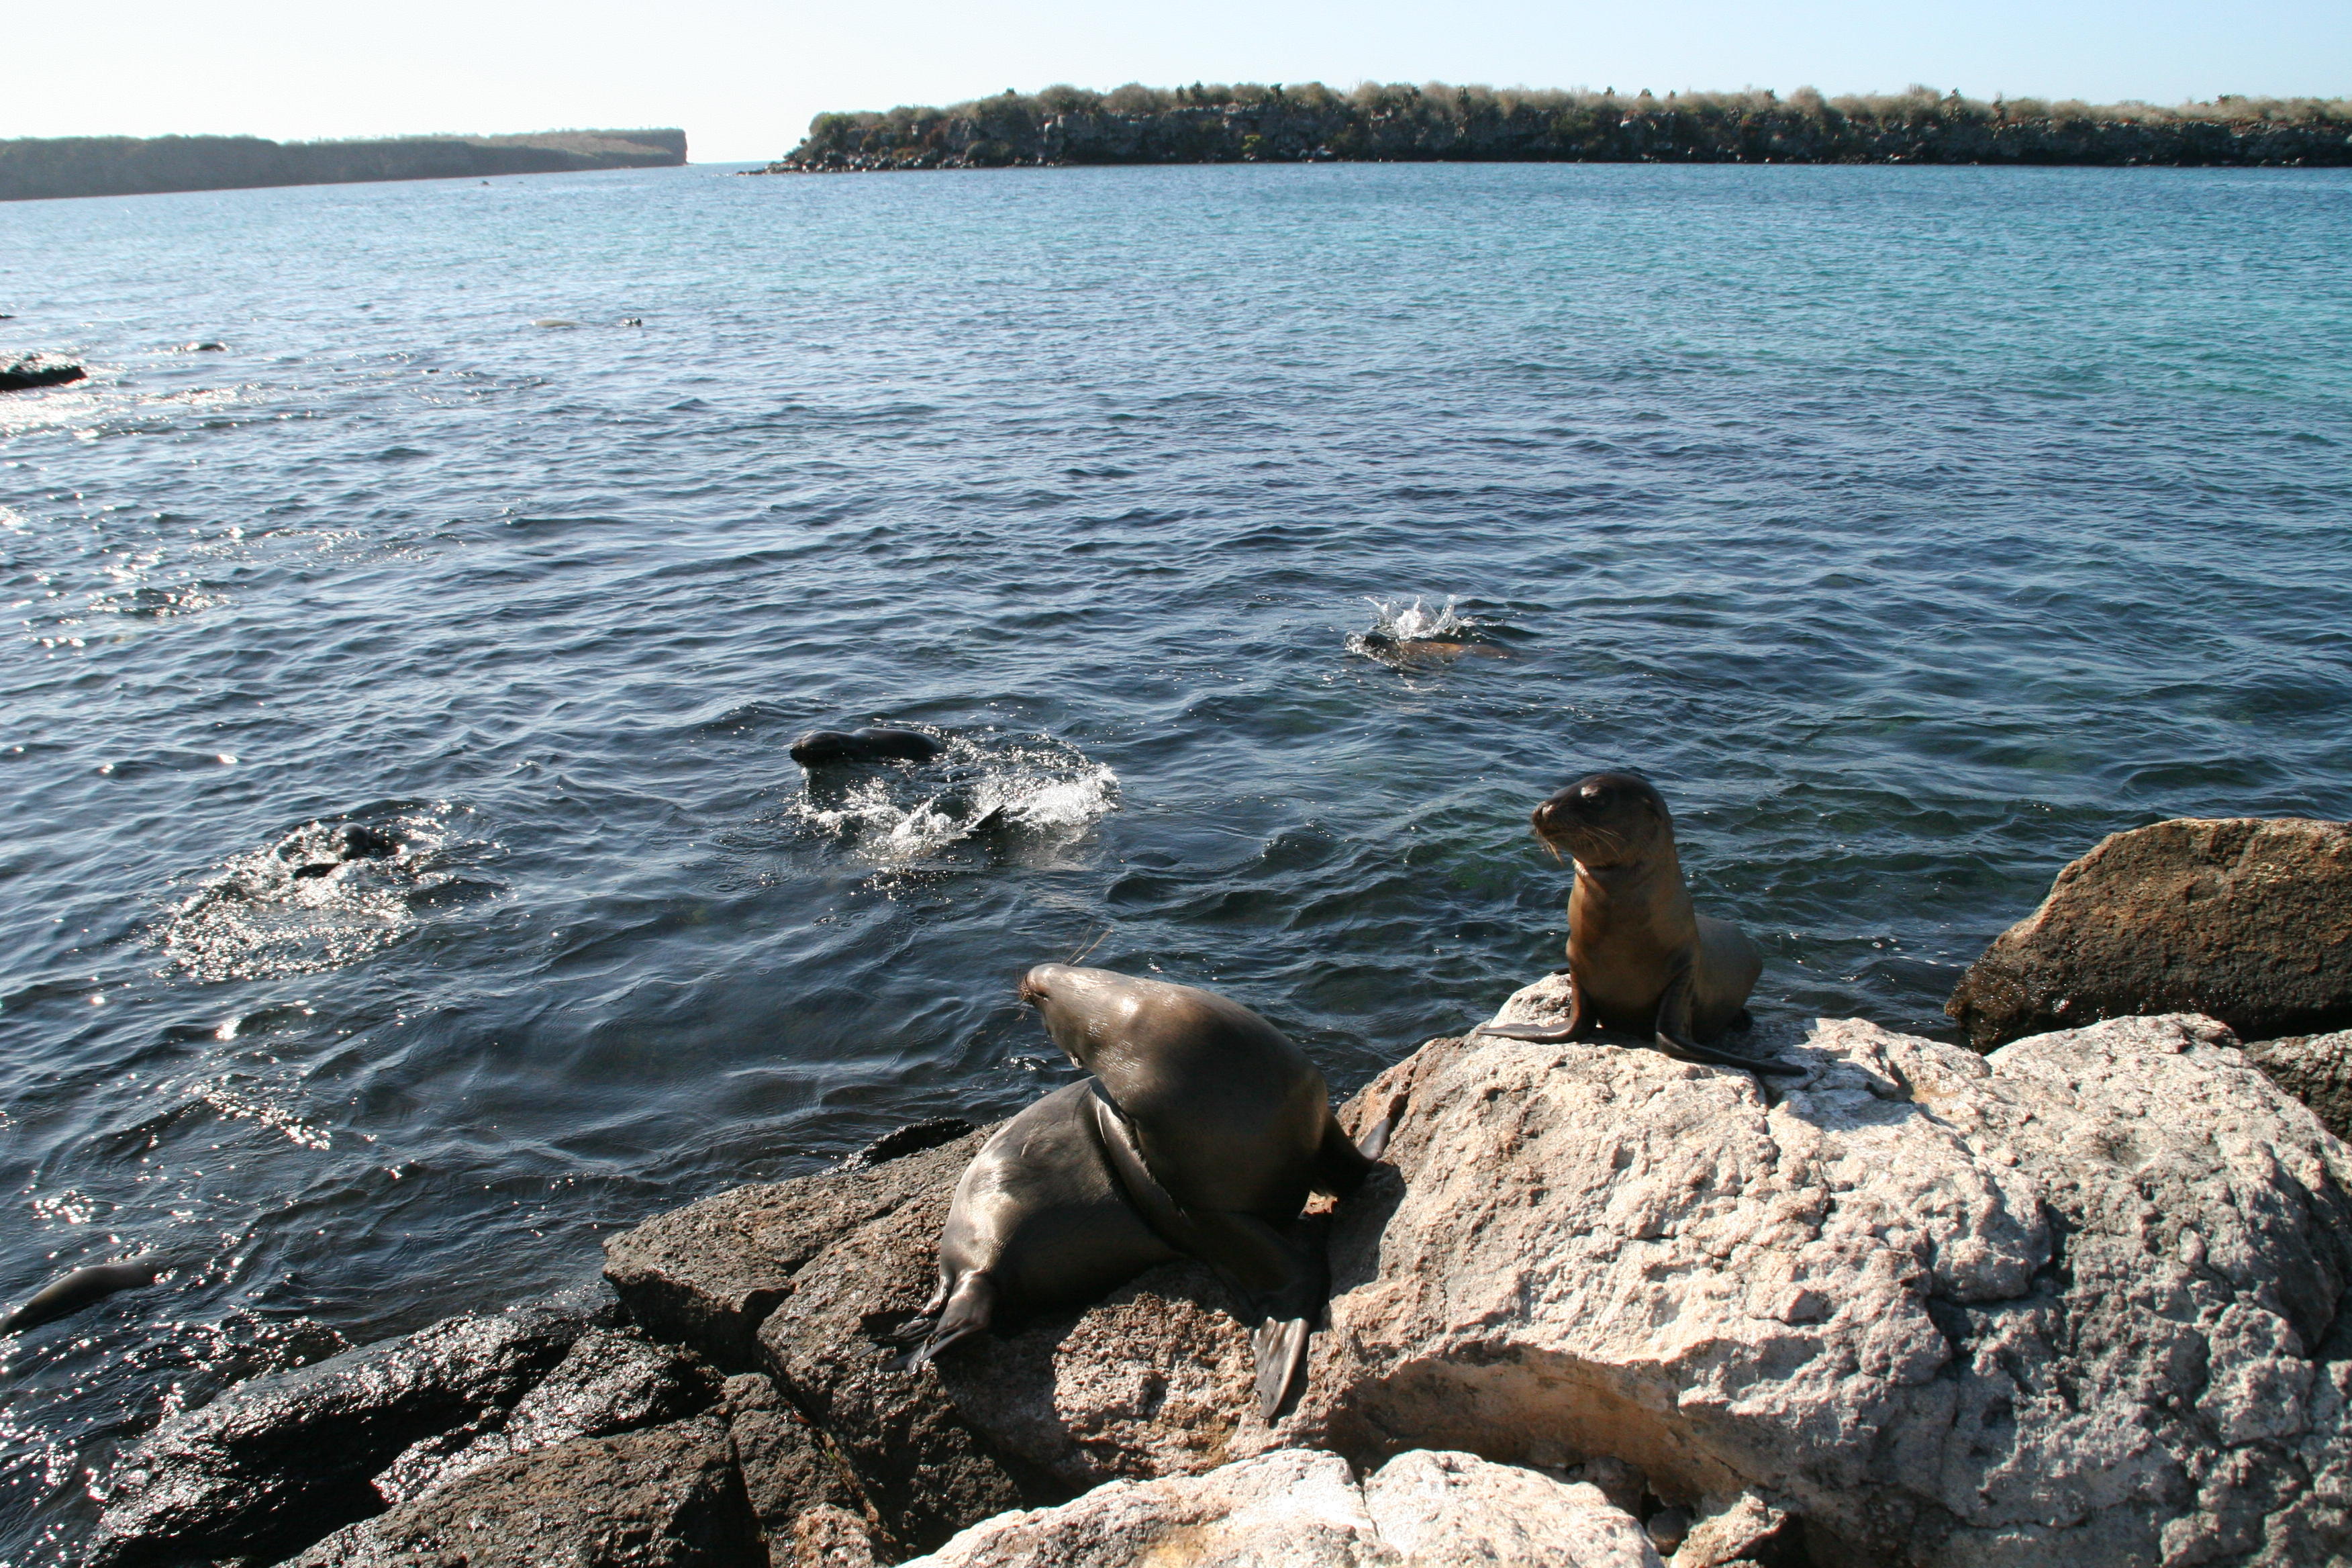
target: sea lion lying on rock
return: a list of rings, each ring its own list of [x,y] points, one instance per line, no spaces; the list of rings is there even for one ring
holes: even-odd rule
[[[1761,953],[1735,925],[1695,912],[1679,862],[1670,813],[1656,789],[1631,773],[1599,773],[1580,780],[1541,803],[1532,814],[1535,833],[1549,850],[1572,859],[1576,874],[1569,908],[1568,969],[1574,982],[1573,1011],[1568,1024],[1554,1029],[1530,1025],[1482,1025],[1482,1034],[1538,1042],[1567,1042],[1601,1026],[1651,1034],[1658,1049],[1676,1058],[1771,1074],[1801,1075],[1804,1068],[1706,1046],[1737,1023],[1761,968]]]
[[[1324,1076],[1295,1044],[1250,1009],[1205,990],[1089,968],[1044,963],[1027,972],[1020,994],[1040,1010],[1054,1040],[1096,1080],[1090,1108],[1103,1149],[1129,1201],[1163,1240],[1222,1273],[1262,1321],[1255,1335],[1259,1405],[1269,1421],[1294,1389],[1305,1363],[1308,1334],[1328,1294],[1328,1268],[1319,1237],[1302,1233],[1298,1217],[1310,1190],[1339,1197],[1355,1191],[1385,1148],[1397,1105],[1358,1142],[1349,1139],[1332,1112]]]

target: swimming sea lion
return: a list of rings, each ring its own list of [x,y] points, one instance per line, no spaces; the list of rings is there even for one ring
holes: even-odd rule
[[[161,1264],[135,1259],[79,1268],[40,1290],[0,1322],[0,1334],[19,1332],[72,1314],[117,1291],[152,1285],[161,1269]]]
[[[1205,990],[1090,968],[1045,963],[1027,972],[1020,994],[1040,1009],[1052,1037],[1098,1085],[1092,1104],[1102,1144],[1129,1199],[1160,1237],[1224,1274],[1261,1321],[1255,1334],[1260,1407],[1269,1420],[1289,1394],[1305,1363],[1308,1332],[1328,1290],[1322,1245],[1300,1234],[1299,1215],[1310,1190],[1341,1196],[1356,1189],[1385,1147],[1394,1112],[1354,1142],[1332,1115],[1325,1078],[1298,1047],[1255,1012]]]
[[[1093,1103],[1097,1087],[1089,1079],[1055,1089],[1015,1116],[985,1142],[959,1182],[939,1246],[937,1288],[921,1316],[898,1333],[898,1340],[924,1342],[896,1364],[917,1368],[956,1342],[989,1329],[1001,1319],[1090,1301],[1179,1253],[1150,1227],[1129,1201],[1101,1141]]]
[[[806,769],[835,763],[887,760],[926,761],[945,750],[944,743],[930,736],[904,729],[867,728],[853,731],[816,731],[802,736],[789,748],[792,758]]]
[[[380,830],[359,824],[346,824],[339,832],[330,850],[337,858],[328,861],[313,861],[298,866],[291,874],[293,879],[315,879],[330,875],[342,865],[357,860],[384,858],[396,855],[401,846],[398,839]]]
[[[1478,1032],[1515,1039],[1559,1043],[1604,1026],[1651,1034],[1658,1048],[1674,1057],[1772,1074],[1798,1074],[1806,1069],[1717,1049],[1701,1043],[1719,1036],[1739,1017],[1763,963],[1757,948],[1736,926],[1695,912],[1676,853],[1670,812],[1655,788],[1631,773],[1600,773],[1580,779],[1542,803],[1533,813],[1534,832],[1549,849],[1572,858],[1576,873],[1569,908],[1568,968],[1575,984],[1570,1019],[1559,1028],[1524,1025],[1483,1025]]]

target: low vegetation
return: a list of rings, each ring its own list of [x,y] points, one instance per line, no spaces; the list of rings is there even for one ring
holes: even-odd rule
[[[1826,98],[1816,91],[1639,94],[1367,83],[1344,92],[1309,84],[1150,88],[1131,84],[1103,94],[1066,85],[952,105],[817,115],[804,139],[772,172],[1158,163],[1354,161],[1511,161],[2304,165],[2352,165],[2352,100],[2223,98],[2174,107],[2025,99],[1978,100],[1918,86],[1900,95]]]

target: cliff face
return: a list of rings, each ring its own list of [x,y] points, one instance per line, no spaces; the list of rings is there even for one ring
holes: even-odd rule
[[[0,201],[289,185],[682,165],[686,161],[686,134],[677,128],[637,131],[597,131],[476,138],[415,137],[372,141],[281,143],[254,137],[68,138],[0,141]]]
[[[1310,83],[1303,87],[1123,88],[1106,96],[1064,87],[951,106],[818,115],[803,143],[770,168],[772,173],[1027,165],[1317,161],[1491,161],[2250,165],[2352,165],[2352,100],[2222,100],[2175,109],[2016,100],[1987,103],[1917,89],[1902,97],[1829,100],[1803,91],[1784,101],[1769,92],[1622,97],[1612,93],[1498,92],[1478,88],[1365,86],[1346,96]]]

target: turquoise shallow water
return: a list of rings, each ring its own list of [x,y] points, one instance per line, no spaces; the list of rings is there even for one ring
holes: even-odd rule
[[[90,382],[0,400],[0,1299],[74,1264],[152,1247],[178,1265],[162,1285],[0,1346],[0,1560],[49,1561],[87,1529],[87,1475],[123,1436],[242,1374],[580,1276],[605,1232],[726,1184],[810,1170],[906,1119],[1005,1114],[1066,1074],[1011,991],[1020,968],[1101,937],[1093,961],[1224,988],[1294,1032],[1344,1089],[1557,961],[1566,882],[1526,834],[1528,807],[1591,766],[1641,769],[1675,804],[1697,896],[1765,944],[1761,1015],[1856,1014],[1932,1033],[1958,970],[2101,835],[2176,814],[2352,815],[2352,176],[2343,173],[1351,165],[1017,172],[794,180],[691,170],[10,205],[0,208],[0,347],[75,351]],[[948,762],[807,788],[782,748],[803,728],[882,720],[952,737]],[[1373,607],[1448,598],[1502,656],[1399,672],[1349,650]],[[298,878],[346,818],[393,833],[401,853]]]

